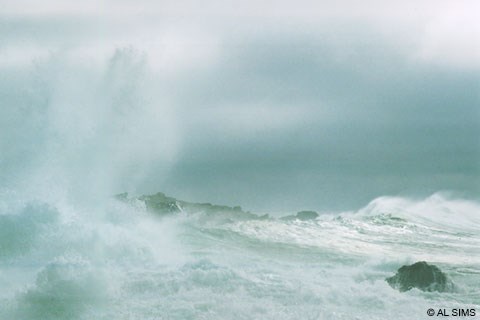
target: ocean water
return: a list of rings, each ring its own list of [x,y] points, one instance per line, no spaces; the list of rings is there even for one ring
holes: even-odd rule
[[[223,219],[221,213],[193,212],[164,217],[147,212],[141,202],[131,205],[108,199],[92,208],[25,198],[13,192],[3,191],[0,200],[0,319],[389,319],[427,319],[427,308],[480,308],[480,222],[478,217],[479,203],[451,198],[437,194],[422,200],[387,197],[376,198],[366,207],[354,212],[325,213],[313,220],[249,219],[239,214],[238,219]],[[402,293],[391,288],[383,279],[394,274],[399,266],[424,259],[439,266],[455,283],[455,291],[446,293],[424,292],[415,289]]]
[[[181,135],[174,108],[158,92],[156,84],[165,85],[165,80],[152,73],[143,55],[130,48],[116,50],[104,65],[70,54],[48,55],[20,65],[1,65],[0,86],[0,319],[26,320],[227,319],[427,319],[427,308],[474,308],[480,313],[480,203],[438,192],[426,198],[378,197],[362,208],[347,212],[323,212],[314,220],[281,220],[275,214],[266,219],[253,219],[250,215],[225,216],[220,212],[188,212],[162,217],[147,211],[144,203],[125,204],[112,199],[114,193],[133,189],[154,170],[160,187],[162,174],[171,168],[177,157],[177,138]],[[456,285],[453,292],[423,292],[415,289],[401,294],[384,281],[401,266],[421,260],[438,265]]]

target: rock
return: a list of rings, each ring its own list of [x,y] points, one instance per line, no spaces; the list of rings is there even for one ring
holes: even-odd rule
[[[144,202],[148,210],[156,212],[162,214],[166,214],[177,213],[182,211],[180,207],[175,198],[169,197],[162,193],[159,192],[153,195],[147,195],[139,197],[138,199]]]
[[[189,214],[190,213],[201,213],[206,216],[213,216],[226,221],[244,219],[268,219],[268,215],[259,216],[244,210],[239,206],[232,207],[221,205],[217,205],[209,203],[197,203],[180,200],[165,195],[164,193],[159,192],[152,195],[143,195],[139,197],[135,197],[129,198],[128,193],[122,193],[114,196],[116,199],[125,203],[133,204],[137,201],[144,203],[147,210],[153,213],[161,215],[168,215],[177,214],[181,212]]]
[[[398,269],[397,273],[393,276],[385,279],[392,288],[397,289],[401,292],[407,291],[413,288],[417,288],[423,291],[433,291],[444,292],[452,289],[453,285],[448,279],[447,277],[437,266],[428,264],[424,261],[420,261],[408,266],[405,265]]]
[[[301,211],[296,214],[297,219],[302,220],[311,220],[315,219],[319,216],[317,212],[313,211]]]
[[[317,212],[313,211],[301,211],[294,215],[290,215],[279,218],[282,220],[301,220],[303,221],[316,219],[319,216]]]

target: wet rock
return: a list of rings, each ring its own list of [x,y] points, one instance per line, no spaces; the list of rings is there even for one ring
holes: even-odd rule
[[[179,205],[177,200],[175,198],[169,197],[162,193],[159,192],[153,195],[145,195],[138,198],[139,200],[144,201],[145,205],[148,210],[162,214],[178,213],[182,211]]]
[[[395,275],[385,279],[391,287],[397,289],[401,292],[407,291],[413,288],[417,288],[423,291],[436,291],[441,292],[450,291],[454,286],[444,273],[435,265],[431,265],[424,261],[418,262],[411,265],[407,265],[400,267]]]
[[[225,222],[242,219],[268,219],[268,215],[259,216],[244,210],[239,206],[232,207],[221,205],[217,205],[209,203],[197,203],[180,200],[165,195],[164,193],[159,192],[152,195],[143,195],[139,197],[135,197],[129,198],[128,193],[123,193],[113,196],[118,200],[127,203],[133,204],[137,201],[144,203],[147,210],[153,213],[161,215],[169,215],[181,213],[181,212],[189,214],[200,213],[206,216],[214,216],[221,220],[222,218]]]

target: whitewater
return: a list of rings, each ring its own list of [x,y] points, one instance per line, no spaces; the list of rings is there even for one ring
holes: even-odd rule
[[[355,212],[321,214],[317,219],[304,221],[273,218],[253,219],[241,215],[224,217],[221,213],[189,212],[163,217],[147,212],[140,201],[134,206],[111,199],[95,209],[82,209],[65,204],[23,199],[14,194],[3,192],[0,221],[0,262],[1,304],[0,315],[2,319],[336,319],[427,319],[427,308],[478,308],[480,299],[479,221],[475,214],[479,208],[478,203],[434,195],[426,199],[414,201],[400,198],[383,197],[376,199],[364,208]],[[442,293],[413,290],[403,294],[393,289],[383,280],[393,274],[399,266],[424,259],[440,266],[457,286],[454,292]]]
[[[232,214],[207,210],[184,210],[167,216],[151,212],[140,198],[126,203],[115,198],[114,193],[132,190],[154,167],[157,173],[167,172],[176,159],[177,140],[180,135],[174,109],[159,95],[154,83],[163,83],[149,68],[144,56],[130,48],[117,50],[104,66],[88,61],[81,62],[70,56],[48,56],[27,66],[5,67],[0,80],[1,98],[0,227],[0,319],[30,320],[79,319],[354,319],[427,319],[428,308],[475,308],[480,315],[480,202],[441,192],[422,198],[380,196],[361,208],[344,212],[321,212],[314,220],[284,219],[270,212]],[[400,293],[384,281],[403,265],[423,260],[436,265],[456,284],[453,292],[424,292],[416,289]],[[163,182],[158,180],[159,192]]]

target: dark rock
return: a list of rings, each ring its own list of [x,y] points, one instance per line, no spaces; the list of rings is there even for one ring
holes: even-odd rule
[[[428,264],[424,261],[420,261],[408,266],[405,265],[398,269],[397,273],[393,276],[385,279],[391,287],[397,289],[401,292],[407,291],[413,288],[417,288],[423,291],[434,291],[443,292],[448,291],[452,288],[453,284],[449,281],[447,277],[437,266]]]

